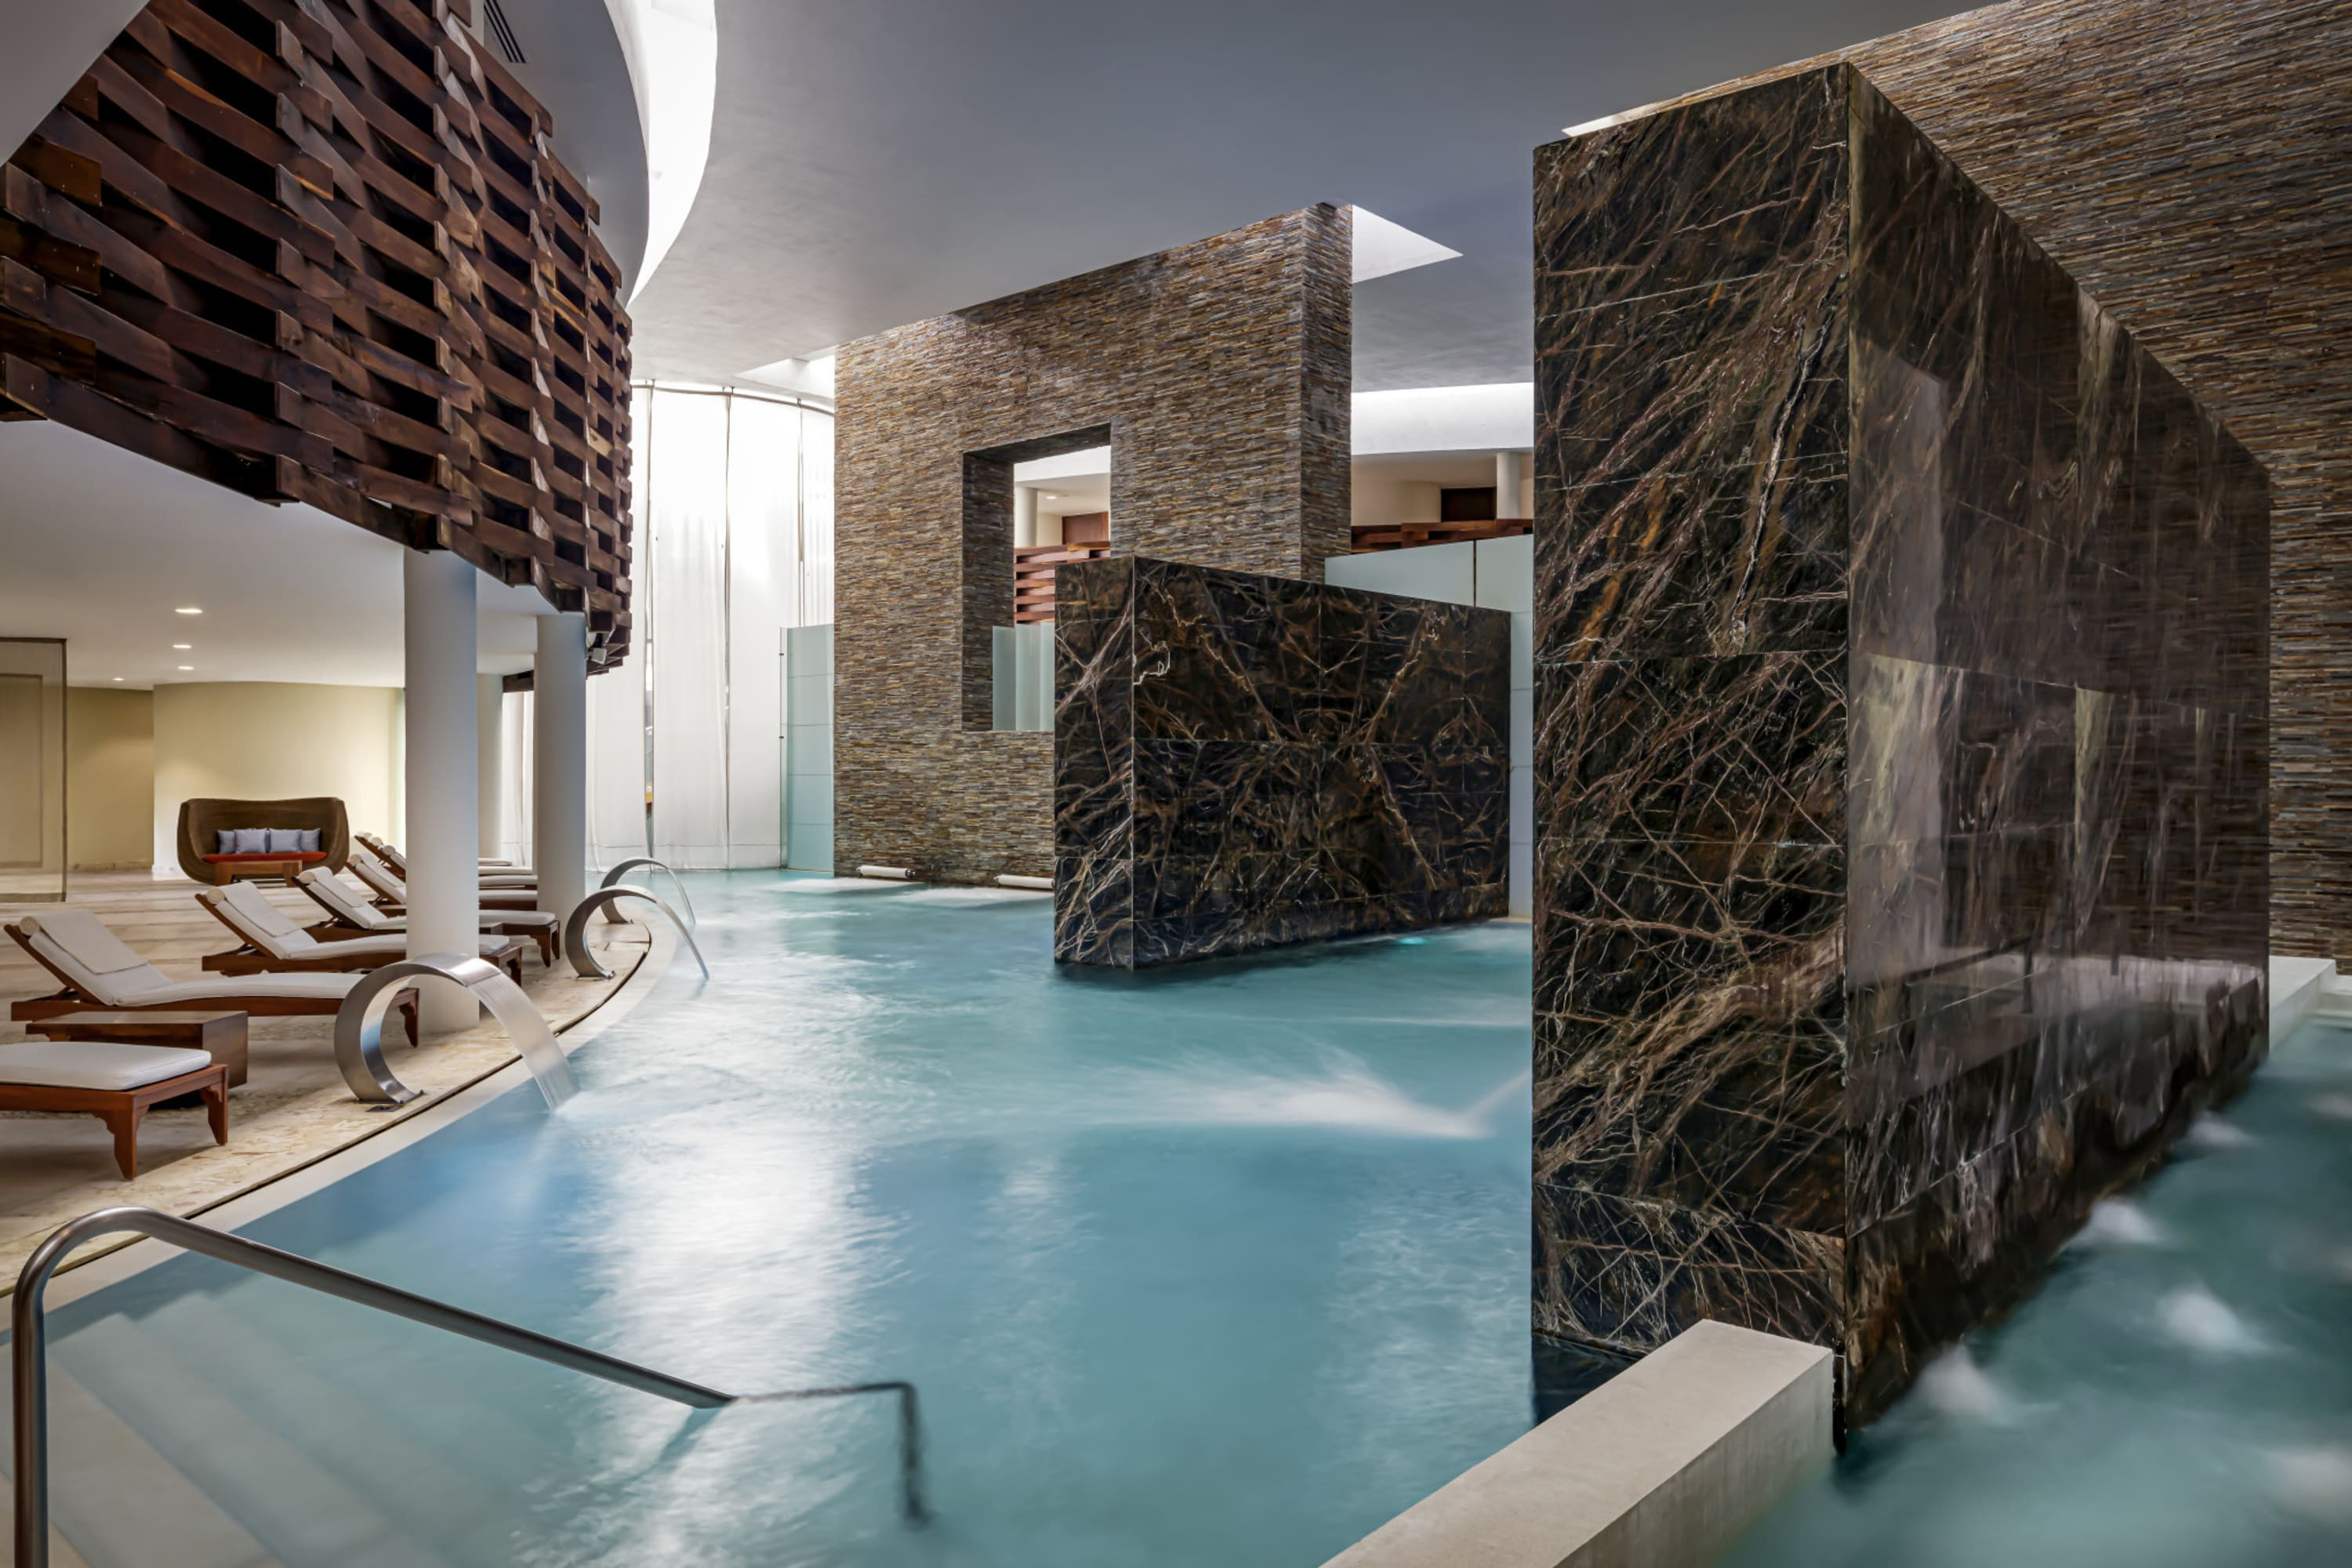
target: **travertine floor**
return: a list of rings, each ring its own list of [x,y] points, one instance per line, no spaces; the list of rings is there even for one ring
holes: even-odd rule
[[[413,1053],[387,1028],[389,1058],[404,1082],[426,1092],[405,1107],[374,1111],[353,1100],[334,1066],[330,1017],[251,1020],[249,1081],[230,1094],[230,1142],[215,1145],[201,1110],[151,1111],[140,1134],[140,1177],[127,1184],[118,1176],[106,1128],[94,1116],[0,1112],[0,1292],[11,1287],[23,1258],[44,1235],[69,1218],[108,1205],[131,1203],[192,1215],[383,1130],[516,1058],[512,1045],[494,1023],[427,1043]],[[199,977],[202,955],[235,945],[228,932],[194,902],[195,884],[181,879],[159,881],[143,873],[92,873],[73,878],[69,901],[100,915],[113,931],[173,979]],[[580,980],[566,963],[542,970],[534,952],[525,963],[525,990],[560,1032],[585,1017],[625,982],[647,951],[643,927],[590,922],[590,940],[615,977],[608,981]],[[11,1001],[54,992],[54,979],[0,935],[0,998]],[[299,892],[263,883],[268,896],[307,921],[316,909]],[[57,906],[0,904],[0,921]],[[24,1039],[24,1026],[0,1021],[0,1042]]]

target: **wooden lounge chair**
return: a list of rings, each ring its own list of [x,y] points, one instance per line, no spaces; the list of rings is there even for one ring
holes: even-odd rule
[[[87,910],[68,907],[25,917],[5,926],[8,935],[61,984],[58,994],[13,1003],[10,1016],[20,1023],[83,1011],[174,1011],[194,1007],[233,1008],[256,1016],[332,1016],[361,976],[348,973],[281,973],[242,976],[213,975],[188,982],[172,981],[113,935],[97,917]],[[417,1041],[416,989],[408,986],[396,994],[394,1004],[404,1016],[411,1045]]]
[[[310,935],[323,942],[347,941],[367,936],[405,935],[405,919],[386,913],[339,879],[315,868],[298,876],[296,882],[331,919],[308,928]],[[538,943],[544,963],[552,963],[561,954],[561,921],[555,914],[535,910],[478,910],[478,926],[482,931],[529,938]]]
[[[216,1143],[227,1143],[226,1068],[201,1050],[102,1041],[64,1043],[43,1041],[0,1047],[0,1110],[88,1113],[98,1117],[112,1132],[117,1166],[126,1182],[137,1175],[137,1132],[146,1111],[154,1105],[191,1093],[201,1096]]]
[[[378,906],[388,914],[404,914],[407,900],[404,879],[362,845],[352,849],[347,867],[374,896]],[[485,888],[478,895],[478,907],[485,910],[536,910],[537,894],[534,889],[495,889]]]
[[[244,945],[231,952],[205,955],[202,966],[208,971],[234,974],[372,970],[406,956],[405,935],[362,937],[347,942],[321,942],[247,883],[233,883],[226,887],[203,889],[195,895],[198,902],[238,937]],[[521,956],[529,945],[520,941],[495,936],[478,938],[478,955],[505,969],[520,984]]]
[[[539,881],[535,868],[519,866],[501,860],[478,859],[478,884],[485,889],[536,889]],[[387,866],[394,875],[404,880],[408,873],[404,854],[394,845],[373,835],[358,835],[361,845]]]

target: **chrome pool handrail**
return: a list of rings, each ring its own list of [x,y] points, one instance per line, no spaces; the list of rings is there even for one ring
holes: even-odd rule
[[[698,918],[682,879],[676,870],[666,863],[651,857],[636,857],[622,860],[607,870],[600,886],[608,889],[621,884],[625,876],[633,869],[641,867],[657,869],[669,877],[686,916],[680,927],[684,929],[698,925]],[[607,909],[607,923],[621,923],[621,917]]]
[[[919,1525],[929,1519],[921,1487],[922,1441],[917,1394],[911,1383],[886,1382],[751,1395],[730,1394],[219,1230],[142,1206],[122,1205],[88,1213],[56,1230],[32,1253],[20,1270],[11,1308],[16,1568],[47,1568],[49,1562],[47,1328],[44,1296],[50,1279],[70,1250],[97,1237],[126,1233],[150,1237],[234,1266],[699,1410],[729,1405],[888,1392],[899,1394],[901,1508],[908,1523]]]

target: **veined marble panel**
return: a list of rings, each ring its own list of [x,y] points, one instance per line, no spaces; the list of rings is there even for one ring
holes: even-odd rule
[[[1938,1342],[2014,1301],[2100,1194],[2149,1167],[2195,1108],[2233,1089],[2261,1057],[2268,902],[2268,490],[2260,467],[2107,312],[1856,73],[1842,66],[1685,104],[1538,152],[1536,1316],[1546,1330],[1620,1349],[1659,1342],[1699,1315],[1805,1334],[1848,1355],[1851,1418],[1874,1415]]]
[[[1507,613],[1128,556],[1065,568],[1057,580],[1056,959],[1129,967],[1354,934],[1502,916],[1507,909],[1510,635]]]

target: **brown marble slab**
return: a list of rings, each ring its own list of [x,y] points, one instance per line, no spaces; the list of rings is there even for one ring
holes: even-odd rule
[[[1875,1415],[1939,1342],[2014,1302],[2100,1194],[2149,1168],[2194,1108],[2231,1091],[2262,1054],[2269,887],[2269,487],[2260,465],[2121,324],[1858,73],[1839,66],[1668,108],[1538,152],[1536,1317],[1549,1331],[1616,1349],[1659,1342],[1700,1315],[1805,1334],[1847,1355],[1850,1419]]]

